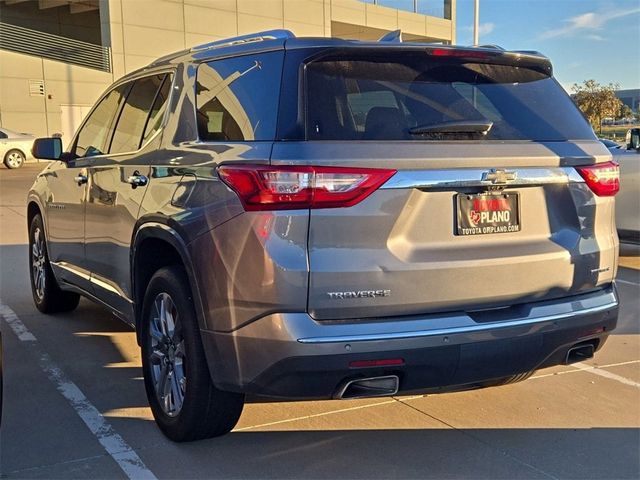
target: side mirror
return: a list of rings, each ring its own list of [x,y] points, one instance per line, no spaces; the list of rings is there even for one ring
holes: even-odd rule
[[[629,129],[626,135],[627,150],[640,150],[640,128],[633,128]]]
[[[60,137],[55,137],[51,138],[39,138],[35,139],[32,148],[32,153],[35,158],[49,160],[58,160],[61,158],[63,150],[62,141]]]

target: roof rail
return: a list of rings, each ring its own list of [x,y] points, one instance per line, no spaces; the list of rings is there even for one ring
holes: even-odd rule
[[[190,49],[190,52],[197,52],[214,48],[218,48],[247,43],[258,42],[268,40],[296,38],[295,36],[291,31],[283,29],[274,29],[276,30],[271,30],[234,37],[211,42],[195,46]]]
[[[378,42],[399,43],[402,43],[402,33],[400,29],[399,29],[387,33],[378,39]]]
[[[476,48],[493,49],[495,50],[506,51],[504,48],[498,45],[494,44],[485,44],[481,45],[475,45],[472,47]]]

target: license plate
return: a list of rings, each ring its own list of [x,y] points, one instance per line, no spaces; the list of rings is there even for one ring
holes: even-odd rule
[[[457,235],[472,235],[515,232],[520,231],[519,206],[519,198],[518,193],[504,193],[500,194],[478,194],[474,195],[462,194],[457,194]]]

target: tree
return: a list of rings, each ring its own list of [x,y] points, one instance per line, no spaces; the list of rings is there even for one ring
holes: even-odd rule
[[[607,117],[617,117],[621,109],[622,103],[615,95],[615,91],[620,87],[616,84],[602,85],[592,79],[583,82],[583,85],[575,84],[571,87],[574,93],[573,99],[576,104],[584,114],[594,129],[598,128],[601,133],[601,124],[603,119]]]

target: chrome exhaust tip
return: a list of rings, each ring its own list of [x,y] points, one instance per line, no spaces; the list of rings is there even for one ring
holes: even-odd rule
[[[593,343],[589,343],[587,344],[577,345],[569,349],[566,356],[565,360],[565,364],[569,365],[570,364],[580,362],[593,357],[595,351],[595,347]]]
[[[335,399],[350,399],[370,397],[389,396],[395,395],[398,391],[399,385],[399,377],[395,375],[353,379],[345,381],[336,391],[333,397]]]

